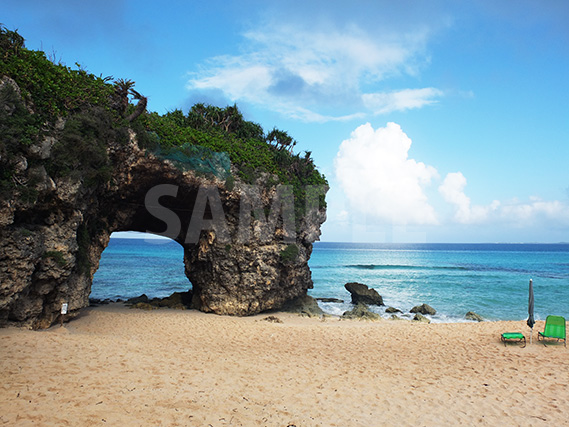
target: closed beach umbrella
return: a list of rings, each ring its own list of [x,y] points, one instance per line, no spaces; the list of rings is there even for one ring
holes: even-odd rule
[[[529,284],[529,295],[528,312],[529,316],[527,321],[527,325],[531,328],[530,339],[530,345],[532,341],[533,330],[533,327],[535,323],[534,316],[534,296],[532,279],[530,279]]]

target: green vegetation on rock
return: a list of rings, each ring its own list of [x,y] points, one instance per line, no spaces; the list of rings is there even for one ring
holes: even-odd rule
[[[10,192],[17,185],[12,178],[19,156],[25,156],[27,146],[39,143],[49,136],[55,136],[56,141],[49,159],[37,160],[54,177],[76,176],[88,188],[94,188],[108,181],[111,177],[112,163],[107,154],[106,145],[108,141],[127,141],[129,129],[135,131],[140,146],[161,158],[172,160],[175,165],[183,169],[192,169],[201,174],[211,174],[225,180],[232,188],[236,177],[251,184],[264,173],[274,175],[279,183],[293,186],[297,220],[304,215],[306,185],[327,185],[326,179],[317,171],[309,151],[302,155],[292,153],[296,142],[284,131],[274,129],[265,134],[261,126],[246,120],[235,104],[224,108],[201,104],[194,105],[187,114],[177,110],[161,115],[154,112],[144,112],[147,99],[133,89],[134,81],[120,79],[113,82],[111,77],[95,76],[80,68],[75,69],[50,61],[42,51],[26,50],[22,36],[0,25],[0,105],[0,173],[0,193]],[[231,176],[230,163],[237,167],[238,177]],[[321,195],[318,205],[325,207],[324,197]],[[18,87],[7,83],[6,78],[12,79]],[[132,98],[138,99],[138,105],[130,104]],[[269,184],[276,184],[275,180],[268,179]]]
[[[108,83],[110,78],[97,77],[80,68],[76,70],[61,64],[55,64],[48,60],[44,52],[29,50],[24,47],[24,39],[15,32],[0,26],[0,76],[10,76],[18,85],[24,100],[33,104],[33,110],[38,122],[42,124],[46,121],[53,122],[60,117],[64,117],[91,106],[108,106],[115,90],[114,86]]]
[[[54,259],[57,265],[61,266],[65,266],[67,262],[66,261],[62,252],[58,251],[48,251],[44,253],[42,257],[45,259],[46,258],[50,258]]]
[[[293,262],[296,258],[298,256],[299,250],[298,246],[295,244],[291,244],[286,247],[280,254],[281,260],[285,263]]]

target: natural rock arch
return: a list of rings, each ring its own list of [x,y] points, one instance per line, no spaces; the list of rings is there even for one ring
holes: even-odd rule
[[[114,231],[165,232],[167,224],[149,211],[146,196],[157,185],[169,185],[177,188],[176,196],[166,196],[159,199],[162,209],[174,213],[180,222],[179,231],[168,236],[183,246],[186,275],[193,286],[193,305],[202,311],[233,315],[248,315],[279,307],[289,300],[305,294],[312,285],[310,270],[307,263],[312,251],[312,243],[320,236],[320,225],[325,219],[325,208],[320,207],[303,218],[297,218],[294,239],[286,241],[287,230],[284,219],[278,219],[273,235],[262,239],[253,231],[251,240],[243,241],[238,238],[244,185],[238,179],[228,183],[227,176],[204,175],[191,169],[185,170],[173,162],[139,148],[134,132],[130,132],[127,144],[108,140],[107,151],[112,167],[110,179],[104,186],[88,189],[81,180],[70,177],[51,178],[43,166],[32,166],[35,159],[48,159],[56,141],[52,136],[29,148],[26,156],[22,156],[14,178],[33,186],[38,196],[32,204],[20,198],[0,201],[0,325],[11,324],[28,325],[34,328],[45,328],[57,321],[62,303],[68,303],[70,318],[87,306],[93,277],[98,267],[101,255]],[[220,196],[228,239],[221,239],[218,229],[203,230],[195,242],[187,242],[187,232],[199,191],[207,187]],[[260,176],[257,181],[265,211],[269,209],[276,190],[270,176]],[[259,218],[252,218],[252,230],[259,231],[263,224]],[[205,216],[213,215],[209,204]]]

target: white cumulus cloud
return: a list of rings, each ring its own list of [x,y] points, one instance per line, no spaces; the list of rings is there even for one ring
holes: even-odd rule
[[[496,211],[500,207],[500,202],[496,200],[487,206],[471,205],[471,199],[463,192],[468,181],[460,171],[455,173],[448,173],[443,182],[439,187],[439,191],[445,201],[455,207],[455,213],[454,218],[456,222],[465,224],[478,223],[486,221],[491,213]]]
[[[359,127],[351,134],[351,138],[342,142],[335,160],[335,169],[337,178],[352,208],[358,213],[368,217],[398,225],[429,224],[437,224],[437,219],[434,209],[428,202],[424,189],[438,174],[435,168],[409,158],[408,153],[412,142],[397,123],[388,123],[386,127],[375,129],[368,123]]]

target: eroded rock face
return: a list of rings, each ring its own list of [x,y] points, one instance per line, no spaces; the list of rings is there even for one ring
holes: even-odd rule
[[[88,185],[72,173],[63,177],[51,177],[43,167],[33,166],[49,158],[52,147],[56,146],[58,135],[57,126],[52,135],[29,149],[13,169],[15,186],[10,196],[0,199],[0,325],[14,324],[40,328],[48,327],[58,320],[62,303],[68,303],[68,317],[72,317],[89,304],[92,279],[98,267],[100,257],[113,231],[135,231],[164,233],[183,246],[188,288],[193,287],[193,305],[203,311],[232,315],[249,315],[280,307],[287,301],[304,294],[312,286],[311,273],[307,263],[312,251],[312,243],[320,236],[320,226],[325,220],[325,208],[318,208],[302,219],[296,218],[296,226],[292,233],[282,217],[277,218],[270,233],[265,232],[269,221],[243,209],[244,190],[252,188],[235,179],[228,186],[226,177],[205,176],[148,153],[138,147],[136,135],[131,131],[127,142],[105,141],[111,168],[109,181],[97,186]],[[265,212],[272,209],[272,202],[277,192],[273,178],[260,176],[255,187]],[[193,241],[188,230],[197,225],[191,221],[195,208],[204,199],[206,193],[208,206],[197,219],[198,231]],[[158,185],[167,185],[171,192],[157,199],[159,211],[147,198],[149,192]],[[220,213],[215,210],[215,194],[221,204],[223,228],[219,226]],[[250,221],[248,238],[243,238],[243,219]]]

